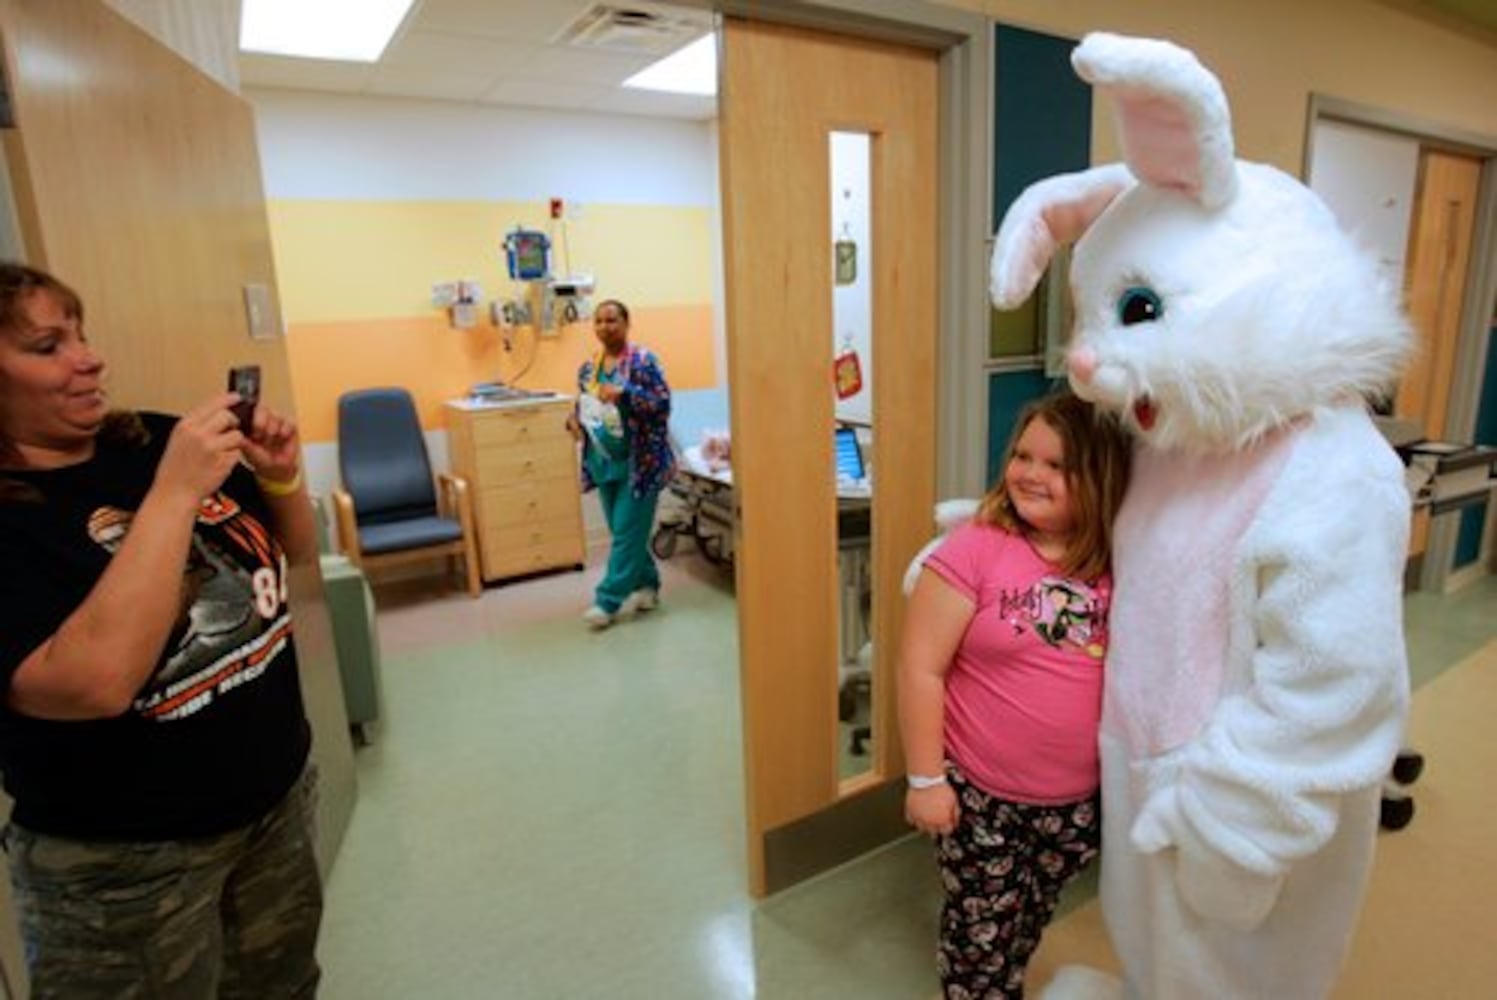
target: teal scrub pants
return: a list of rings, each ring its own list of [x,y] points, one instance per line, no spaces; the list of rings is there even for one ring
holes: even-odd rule
[[[607,569],[595,592],[595,605],[610,614],[615,613],[630,594],[639,589],[660,589],[660,575],[649,548],[649,542],[659,497],[659,490],[635,498],[627,477],[597,484],[602,509],[612,537]]]

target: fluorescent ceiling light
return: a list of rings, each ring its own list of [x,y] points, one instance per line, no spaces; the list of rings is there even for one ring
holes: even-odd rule
[[[634,88],[704,96],[716,95],[716,41],[714,33],[709,33],[647,67],[624,81],[623,86]]]
[[[244,0],[241,21],[240,50],[286,56],[362,62],[373,62],[378,60],[412,5],[413,0]]]

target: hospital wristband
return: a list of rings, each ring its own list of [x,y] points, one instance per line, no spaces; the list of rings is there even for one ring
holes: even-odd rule
[[[300,489],[303,479],[302,472],[300,467],[290,480],[284,481],[270,480],[257,475],[256,480],[262,492],[271,497],[284,497],[292,495]]]
[[[946,784],[948,780],[944,774],[933,776],[925,776],[912,774],[907,776],[908,787],[914,790],[922,790]]]

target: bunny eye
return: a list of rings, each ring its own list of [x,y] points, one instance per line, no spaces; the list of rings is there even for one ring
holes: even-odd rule
[[[1163,304],[1158,294],[1148,287],[1134,286],[1126,289],[1118,298],[1117,307],[1119,321],[1125,326],[1158,321],[1163,315]]]

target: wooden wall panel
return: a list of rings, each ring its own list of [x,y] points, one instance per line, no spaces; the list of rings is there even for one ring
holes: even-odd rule
[[[28,262],[53,272],[77,289],[86,303],[88,333],[109,364],[107,383],[115,406],[180,411],[224,388],[227,367],[255,362],[263,367],[265,400],[283,412],[294,412],[284,341],[249,339],[241,291],[246,283],[276,284],[252,113],[249,105],[98,0],[0,0],[0,39],[17,127],[3,137]],[[292,595],[304,684],[323,781],[320,854],[329,864],[352,810],[352,754],[320,573],[309,568],[292,575]]]

